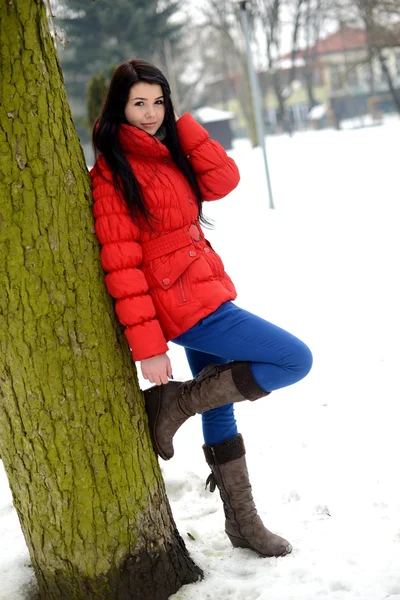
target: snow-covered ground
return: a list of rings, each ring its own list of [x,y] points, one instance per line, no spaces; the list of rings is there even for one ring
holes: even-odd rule
[[[258,509],[267,527],[289,539],[294,549],[289,557],[261,559],[247,550],[233,549],[224,533],[224,519],[219,495],[203,488],[209,470],[203,459],[200,417],[193,418],[176,434],[174,459],[167,463],[160,461],[177,525],[194,559],[205,571],[205,581],[183,588],[169,600],[385,600],[400,600],[400,486],[398,472],[400,450],[399,419],[400,302],[399,277],[400,236],[398,232],[400,209],[398,142],[400,135],[400,121],[392,117],[382,126],[351,130],[303,133],[266,139],[276,210],[269,210],[261,153],[240,140],[232,152],[243,175],[239,188],[223,201],[207,205],[207,214],[216,220],[216,230],[208,234],[239,290],[238,304],[291,331],[310,345],[314,355],[314,368],[307,378],[295,386],[274,393],[259,402],[238,404],[236,414],[246,444],[248,464]],[[3,470],[0,475],[0,600],[23,600],[25,587],[32,577],[27,553]],[[170,344],[175,380],[191,376],[182,349]]]

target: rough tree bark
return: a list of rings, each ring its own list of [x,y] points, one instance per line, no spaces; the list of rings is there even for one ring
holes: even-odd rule
[[[201,572],[190,558],[172,518],[157,460],[152,451],[135,371],[123,334],[114,316],[112,302],[105,290],[91,214],[91,197],[87,171],[66,98],[61,71],[49,30],[43,0],[0,0],[0,348],[0,450],[37,579],[42,600],[126,600],[165,600],[183,584],[199,580]]]

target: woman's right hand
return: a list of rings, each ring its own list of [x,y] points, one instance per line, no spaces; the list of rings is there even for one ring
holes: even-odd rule
[[[159,385],[168,383],[169,379],[172,378],[172,369],[170,360],[167,354],[163,354],[161,355],[155,356],[141,361],[141,369],[143,377],[150,382]]]

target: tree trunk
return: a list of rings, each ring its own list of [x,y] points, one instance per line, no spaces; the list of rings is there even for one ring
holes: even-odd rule
[[[157,460],[151,447],[142,399],[127,344],[115,317],[112,302],[105,289],[93,227],[89,178],[68,105],[60,68],[49,30],[43,0],[1,0],[0,11],[0,266],[0,450],[36,576],[41,600],[133,600],[165,600],[184,584],[198,580],[202,574],[190,558],[174,524]]]
[[[257,147],[259,143],[257,132],[255,113],[255,109],[251,91],[250,78],[248,67],[245,57],[241,57],[241,62],[243,79],[238,82],[235,81],[235,88],[240,105],[247,124],[248,133],[252,146],[253,147]]]
[[[282,4],[281,0],[272,0],[271,3],[266,5],[267,12],[264,16],[263,23],[266,33],[266,49],[268,64],[268,68],[272,74],[272,85],[278,104],[279,112],[278,121],[281,131],[291,133],[290,125],[287,119],[286,100],[283,93],[282,84],[282,73],[280,68],[276,61],[276,57],[281,54],[280,28],[281,22],[281,14]]]
[[[305,72],[305,82],[307,94],[308,102],[308,110],[310,111],[314,106],[318,104],[318,102],[315,97],[314,95],[313,80],[313,72],[311,67],[310,69]]]
[[[302,9],[303,4],[304,0],[297,0],[296,10],[294,23],[293,27],[292,38],[291,61],[292,62],[290,71],[289,80],[289,86],[293,83],[296,77],[297,71],[297,66],[296,61],[298,52],[299,40],[299,32],[301,23]]]
[[[400,114],[400,92],[396,88],[391,74],[386,62],[386,60],[381,50],[378,50],[378,54],[382,70],[384,74],[388,84],[388,86],[398,113]]]
[[[305,65],[304,74],[308,100],[308,109],[309,111],[318,103],[314,94],[314,72],[316,60],[317,57],[315,48],[319,38],[319,28],[316,21],[314,28],[315,35],[314,38],[314,44],[311,43],[311,14],[312,16],[311,0],[307,0],[305,21],[306,47],[304,55],[305,59]],[[322,9],[318,3],[317,10]]]
[[[281,79],[281,72],[277,69],[273,74],[272,79],[274,92],[278,102],[279,110],[279,116],[278,121],[280,125],[282,132],[286,132],[290,133],[290,127],[287,114],[286,103],[285,99],[282,92]]]

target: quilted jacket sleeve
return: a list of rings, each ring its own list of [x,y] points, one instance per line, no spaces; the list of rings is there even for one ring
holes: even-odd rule
[[[92,190],[94,202],[93,213],[95,220],[95,232],[102,247],[100,257],[102,267],[106,273],[105,280],[107,289],[111,296],[116,299],[115,310],[121,324],[125,326],[125,334],[131,350],[133,359],[137,361],[164,353],[168,350],[166,340],[156,315],[154,304],[148,292],[148,286],[144,273],[139,269],[142,258],[142,251],[139,242],[139,230],[133,222],[123,202],[117,195],[112,184],[102,178],[96,166],[90,172],[92,179]]]
[[[222,146],[214,140],[210,139],[208,133],[189,113],[185,113],[177,122],[178,136],[183,150],[188,157],[196,174],[200,189],[204,200],[214,200],[222,198],[230,192],[238,185],[240,178],[238,169],[233,159],[229,157]]]

